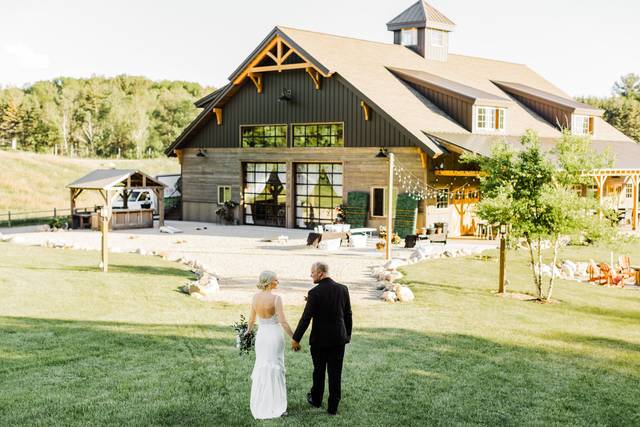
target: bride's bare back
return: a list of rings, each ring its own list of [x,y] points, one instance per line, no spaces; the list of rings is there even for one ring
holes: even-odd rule
[[[283,329],[289,337],[292,337],[293,333],[286,319],[283,307],[282,298],[278,295],[273,294],[269,291],[262,291],[255,294],[252,301],[248,325],[251,331],[255,322],[256,316],[265,319],[271,318],[276,314]]]

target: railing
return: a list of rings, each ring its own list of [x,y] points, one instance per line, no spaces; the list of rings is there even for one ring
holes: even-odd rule
[[[54,219],[64,216],[68,223],[70,215],[70,208],[54,208],[49,210],[33,211],[0,211],[0,227],[9,227],[44,224]],[[180,197],[165,197],[165,214],[173,209],[179,209],[180,205]],[[76,208],[74,212],[96,212],[100,209],[97,205],[92,207]],[[157,219],[157,213],[153,216]]]
[[[10,227],[42,224],[54,219],[61,217],[66,217],[68,221],[70,214],[70,208],[63,209],[53,208],[52,210],[32,211],[8,211],[0,212],[0,227]],[[96,207],[75,208],[75,212],[92,212],[96,211]]]

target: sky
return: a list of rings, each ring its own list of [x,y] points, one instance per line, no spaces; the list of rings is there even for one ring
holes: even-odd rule
[[[219,87],[227,82],[227,78],[276,24],[376,41],[392,42],[392,34],[386,30],[386,23],[412,4],[413,0],[268,0],[207,0],[100,0],[0,0],[0,86],[22,86],[34,81],[62,76],[87,77],[92,75],[113,76],[121,74],[143,75],[156,80],[166,79],[194,81],[209,86]],[[640,2],[633,0],[543,0],[529,1],[503,0],[432,0],[431,4],[457,24],[450,38],[450,52],[526,64],[572,96],[588,95],[608,96],[613,84],[621,75],[633,72],[640,75]]]

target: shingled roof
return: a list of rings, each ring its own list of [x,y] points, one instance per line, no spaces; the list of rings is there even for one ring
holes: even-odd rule
[[[538,115],[513,95],[515,84],[559,102],[571,102],[577,108],[589,107],[571,101],[571,97],[523,64],[519,64],[460,55],[449,54],[447,61],[429,60],[400,45],[368,41],[285,27],[277,27],[270,33],[270,37],[280,35],[298,47],[330,74],[334,73],[349,84],[353,90],[411,134],[422,144],[426,152],[436,156],[447,151],[437,141],[426,135],[473,135],[466,129],[389,70],[425,80],[467,96],[509,103],[505,137],[520,137],[528,128],[534,131],[542,138],[558,139],[562,132],[553,124]],[[233,95],[233,85],[227,85],[223,91],[204,98],[198,102],[207,107],[167,150],[168,155],[211,117],[211,109],[219,102],[227,102]],[[623,156],[624,148],[634,144],[632,140],[599,117],[595,116],[595,125],[598,140],[614,143],[618,156]],[[508,81],[511,89],[506,88]]]

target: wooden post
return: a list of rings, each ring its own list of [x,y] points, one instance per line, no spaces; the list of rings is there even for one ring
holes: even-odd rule
[[[499,279],[499,286],[498,293],[503,294],[505,291],[505,280],[506,258],[506,242],[505,235],[500,231],[500,257],[499,264],[500,262]]]
[[[288,228],[295,228],[296,222],[296,214],[295,191],[294,182],[295,174],[294,165],[293,161],[286,161],[286,205],[287,207],[285,216],[286,226]],[[244,223],[244,217],[240,220]],[[242,189],[242,184],[240,188]]]
[[[164,205],[164,189],[162,188],[158,188],[160,189],[156,189],[156,194],[158,202],[159,227],[163,227],[164,225],[165,210]]]
[[[428,158],[427,154],[420,149],[421,164],[422,166],[425,191],[429,190],[428,189]],[[428,228],[428,220],[427,216],[428,204],[428,197],[421,200],[423,211],[423,226],[425,229]]]
[[[392,256],[392,250],[391,246],[392,244],[393,222],[393,195],[394,173],[394,154],[390,152],[388,155],[389,163],[388,177],[389,181],[388,184],[388,188],[387,215],[387,227],[386,234],[385,257],[386,260],[390,260]]]
[[[8,227],[11,228],[11,211],[8,211]]]
[[[100,190],[100,193],[103,197],[105,201],[105,204],[101,210],[100,214],[101,218],[101,248],[102,270],[104,273],[108,272],[108,235],[110,218],[111,204],[111,198],[108,190],[104,190],[104,192]]]
[[[632,223],[632,228],[635,232],[637,230],[638,222],[638,194],[639,176],[635,174],[632,178],[633,192],[633,203],[632,216],[633,214]]]
[[[599,175],[594,177],[598,186],[599,201],[600,211],[600,218],[603,218],[604,214],[603,215],[604,193],[604,185],[607,178],[607,176],[603,176]]]
[[[70,215],[73,220],[73,216],[75,208],[75,194],[76,190],[74,189],[70,189]]]

